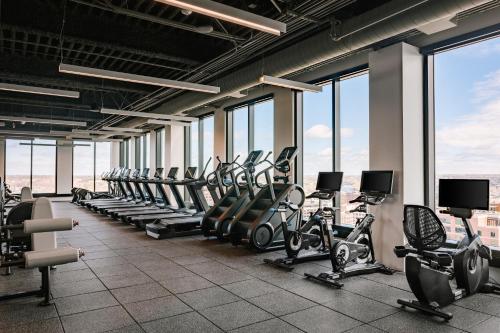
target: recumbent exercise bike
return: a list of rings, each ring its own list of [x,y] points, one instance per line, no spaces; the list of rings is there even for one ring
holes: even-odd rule
[[[490,248],[482,244],[480,236],[474,232],[470,220],[473,209],[482,210],[489,210],[489,180],[453,179],[439,179],[439,206],[448,208],[439,212],[460,219],[465,230],[465,237],[457,243],[456,248],[448,248],[446,230],[441,221],[431,209],[425,206],[411,205],[404,205],[404,230],[409,246],[396,246],[394,251],[397,256],[405,259],[405,271],[409,285],[417,300],[398,300],[398,304],[420,310],[427,314],[440,317],[448,321],[453,317],[452,313],[440,309],[459,299],[478,292],[495,293],[500,293],[500,286],[489,283],[489,262],[492,258]],[[456,289],[451,284],[453,279],[456,283]]]

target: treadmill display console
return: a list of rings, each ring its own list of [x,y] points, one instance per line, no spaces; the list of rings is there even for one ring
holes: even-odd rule
[[[161,178],[163,173],[163,168],[157,168],[155,171],[154,178]]]
[[[167,178],[171,179],[175,179],[177,175],[178,171],[179,168],[177,167],[171,167],[167,176]]]
[[[185,173],[185,179],[194,179],[196,173],[197,167],[188,167]]]

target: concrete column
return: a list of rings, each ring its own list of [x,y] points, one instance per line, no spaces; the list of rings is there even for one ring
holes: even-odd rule
[[[118,142],[111,142],[111,168],[114,168],[119,167],[119,163],[120,159],[119,160],[120,148],[120,143]]]
[[[6,139],[2,139],[2,141],[0,141],[0,176],[3,181],[5,180],[5,162],[6,144]]]
[[[226,112],[221,109],[214,112],[214,168],[218,163],[215,156],[219,156],[222,161],[225,161],[227,157],[226,156],[227,149],[226,144]]]
[[[402,43],[369,53],[370,122],[369,148],[370,170],[394,170],[395,174],[393,190],[393,195],[381,206],[370,210],[375,213],[376,219],[372,227],[375,252],[378,260],[386,265],[399,270],[403,270],[403,260],[396,258],[393,252],[394,245],[402,245],[404,241],[403,223],[403,204],[424,204],[423,121],[423,59],[416,47]]]
[[[156,168],[156,135],[155,131],[150,131],[150,163],[149,161],[150,169],[150,175],[151,177],[154,173]]]
[[[130,164],[129,168],[132,169],[136,168],[135,163],[135,151],[136,147],[135,146],[135,138],[133,137],[131,138],[130,139]]]
[[[166,126],[165,129],[165,144],[164,142],[165,152],[164,156],[165,160],[165,167],[166,173],[172,167],[179,167],[179,178],[182,179],[185,169],[184,163],[185,159],[184,154],[184,126]],[[170,191],[167,186],[167,192],[172,202],[174,202],[174,199]],[[184,194],[184,189],[179,187],[179,191],[182,197]]]
[[[281,88],[276,90],[274,97],[274,158],[276,159],[283,148],[295,145],[295,138],[294,134],[295,122],[294,118],[295,105],[294,92],[289,89]],[[292,182],[294,181],[293,177],[295,168],[292,164],[292,169],[289,175]]]
[[[56,163],[56,168],[57,172],[56,179],[57,186],[56,191],[57,194],[70,194],[73,184],[73,152],[72,141],[58,140],[56,144],[65,144],[69,146],[57,146]]]

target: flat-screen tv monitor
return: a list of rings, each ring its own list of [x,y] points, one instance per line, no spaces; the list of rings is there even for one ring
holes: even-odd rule
[[[343,177],[343,172],[319,172],[317,180],[316,190],[321,191],[327,192],[331,192],[340,191]]]
[[[171,167],[168,173],[167,178],[174,179],[176,178],[178,171],[179,168],[177,167]]]
[[[154,178],[161,178],[163,173],[163,168],[156,168],[154,176]]]
[[[373,194],[387,195],[392,193],[393,175],[393,171],[386,170],[388,171],[362,171],[362,174],[360,188],[360,192],[364,193]]]
[[[472,179],[439,179],[439,207],[472,209],[483,210],[489,210],[489,180],[485,179],[484,180]]]
[[[194,179],[196,174],[197,167],[188,167],[184,175],[185,179]]]

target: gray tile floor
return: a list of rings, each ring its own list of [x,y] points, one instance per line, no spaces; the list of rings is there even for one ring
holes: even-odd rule
[[[476,295],[455,303],[450,309],[455,318],[446,324],[413,311],[402,311],[396,304],[396,298],[412,298],[404,275],[371,275],[347,279],[343,290],[336,290],[306,280],[302,277],[303,271],[318,272],[329,270],[328,261],[304,264],[289,273],[261,264],[264,258],[282,256],[283,252],[256,254],[244,248],[238,248],[200,237],[188,237],[159,241],[149,238],[141,231],[67,203],[54,202],[56,216],[71,216],[81,221],[81,226],[72,231],[59,234],[59,244],[83,248],[87,254],[82,262],[61,266],[52,273],[54,305],[38,308],[36,299],[24,299],[0,303],[0,332],[196,332],[315,332],[481,332],[500,332],[500,298],[489,295]],[[0,293],[31,288],[38,285],[38,272],[17,270],[14,275],[0,278]]]

